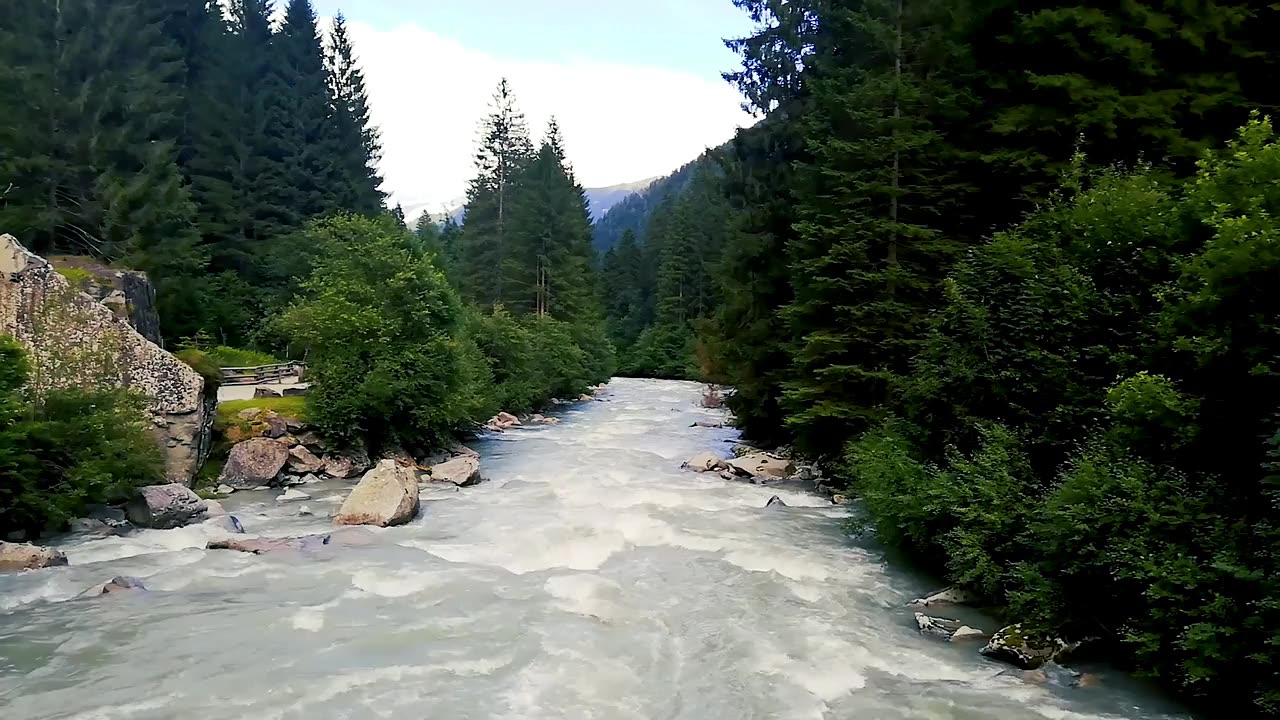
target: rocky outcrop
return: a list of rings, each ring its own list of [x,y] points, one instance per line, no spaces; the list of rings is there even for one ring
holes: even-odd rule
[[[192,522],[202,520],[208,511],[208,504],[186,486],[175,483],[138,488],[135,495],[126,506],[126,514],[130,522],[139,527],[158,529],[169,529],[183,526]]]
[[[398,464],[393,460],[383,460],[367,473],[343,503],[333,520],[339,525],[373,525],[385,527],[407,523],[415,517],[419,508],[419,490],[414,471]]]
[[[728,467],[724,461],[716,455],[711,453],[700,453],[684,463],[684,467],[695,472],[706,472],[718,470]]]
[[[15,337],[30,351],[32,363],[40,369],[32,390],[37,393],[68,387],[125,387],[139,391],[148,398],[153,433],[164,452],[167,480],[189,485],[207,452],[210,423],[202,376],[135,329],[131,322],[77,287],[42,258],[30,253],[10,235],[0,235],[0,333]]]
[[[461,487],[468,487],[479,483],[483,479],[480,472],[480,460],[476,457],[463,455],[433,466],[429,470],[430,480],[434,482],[449,482]]]
[[[750,477],[785,478],[792,474],[794,467],[790,460],[770,453],[755,452],[727,461],[727,467],[740,475]]]
[[[57,549],[22,543],[13,543],[0,541],[0,572],[13,572],[59,566],[64,566],[69,564],[65,554]]]
[[[253,489],[270,485],[276,478],[289,458],[289,446],[278,440],[260,437],[250,439],[233,446],[218,481],[235,489]]]
[[[485,424],[485,428],[494,432],[501,432],[512,427],[522,425],[521,420],[512,414],[505,412],[500,412]]]
[[[1026,631],[1020,622],[1003,628],[995,633],[980,652],[984,655],[1012,663],[1022,668],[1034,670],[1066,653],[1076,649],[1081,643],[1069,643],[1063,639]]]
[[[80,256],[51,256],[47,259],[53,267],[68,280],[73,287],[89,295],[123,321],[128,323],[144,337],[155,344],[163,346],[160,331],[160,319],[158,314],[154,287],[145,273],[134,270],[120,270],[111,268],[92,258]]]

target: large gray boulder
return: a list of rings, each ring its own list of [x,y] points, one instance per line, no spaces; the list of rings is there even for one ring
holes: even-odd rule
[[[0,234],[0,334],[14,337],[29,351],[32,361],[45,370],[32,378],[33,391],[109,386],[132,389],[146,397],[151,430],[164,455],[166,480],[190,484],[207,453],[215,405],[202,377],[182,361],[159,346],[133,325],[126,294],[115,295],[113,301],[121,315],[57,272],[49,262],[25,249],[13,236]],[[138,324],[146,331],[150,320]],[[104,273],[113,274],[117,271],[101,268]]]
[[[270,485],[284,467],[289,458],[289,446],[275,439],[258,437],[249,439],[233,446],[218,481],[236,489],[253,489]]]
[[[953,587],[949,587],[922,598],[915,599],[910,604],[915,606],[928,607],[936,605],[969,604],[977,601],[976,596],[965,590]]]
[[[363,474],[373,466],[367,452],[362,448],[340,452],[335,452],[325,455],[323,473],[332,477],[342,479],[354,477]]]
[[[480,472],[480,459],[471,456],[463,455],[430,467],[430,479],[435,482],[450,482],[460,487],[468,487],[481,482],[482,478]]]
[[[786,478],[792,474],[794,467],[790,460],[773,454],[759,452],[755,452],[727,461],[727,466],[739,475],[750,477]]]
[[[0,572],[13,572],[67,565],[68,561],[64,553],[56,549],[23,543],[13,543],[0,541]]]
[[[694,472],[707,472],[721,469],[727,467],[726,463],[718,456],[713,453],[705,452],[694,456],[683,465]]]
[[[384,527],[407,523],[415,517],[419,508],[419,491],[415,473],[412,469],[398,465],[394,460],[383,460],[364,476],[343,503],[333,520],[340,525],[374,525]]]
[[[956,641],[982,638],[986,636],[982,631],[964,624],[957,620],[926,615],[916,611],[915,616],[918,628],[922,634],[931,635],[952,641]]]
[[[129,520],[136,526],[157,529],[169,529],[183,526],[195,521],[203,520],[208,510],[208,504],[187,487],[174,483],[149,486],[138,488],[135,495],[126,506],[126,513]]]

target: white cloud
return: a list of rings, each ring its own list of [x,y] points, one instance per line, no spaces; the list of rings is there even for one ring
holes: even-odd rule
[[[373,119],[382,132],[384,190],[407,209],[435,211],[462,195],[472,174],[477,125],[501,76],[509,78],[536,141],[543,134],[548,118],[554,114],[562,128],[569,157],[583,186],[600,187],[662,175],[732,137],[734,129],[755,121],[740,109],[740,97],[729,84],[658,68],[593,62],[586,58],[550,63],[498,57],[472,49],[411,24],[384,31],[350,20],[349,27],[368,85]]]

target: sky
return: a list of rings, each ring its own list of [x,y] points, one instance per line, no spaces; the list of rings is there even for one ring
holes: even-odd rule
[[[472,174],[477,129],[500,77],[509,78],[536,142],[552,114],[559,120],[569,158],[582,185],[597,188],[664,175],[732,137],[735,129],[755,122],[741,107],[741,97],[719,74],[737,67],[738,59],[721,40],[748,34],[752,22],[728,0],[312,0],[322,19],[344,13],[368,84],[373,120],[382,133],[384,191],[413,215],[419,210],[439,212],[462,195]]]

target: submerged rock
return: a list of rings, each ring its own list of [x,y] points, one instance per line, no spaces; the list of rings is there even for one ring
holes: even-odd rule
[[[1053,660],[1063,653],[1076,649],[1081,643],[1069,643],[1059,638],[1025,631],[1021,623],[1017,623],[998,630],[980,651],[984,655],[1009,662],[1025,669],[1036,669]]]
[[[289,448],[285,443],[269,438],[252,438],[233,446],[218,481],[235,489],[254,489],[271,484],[283,468],[289,457]]]
[[[481,482],[483,478],[480,473],[480,462],[478,458],[464,455],[430,467],[430,479],[435,482],[450,482],[459,487],[468,487]]]
[[[332,548],[366,546],[377,542],[376,536],[366,530],[348,528],[326,533],[276,538],[227,538],[208,541],[205,549],[214,550],[229,550],[258,555],[279,552],[300,552],[309,553]]]
[[[766,508],[771,507],[789,507],[778,495],[772,495],[765,505]]]
[[[57,549],[23,543],[15,543],[0,541],[0,572],[13,572],[68,565],[68,561],[64,553]]]
[[[711,453],[700,453],[692,458],[684,464],[684,467],[699,473],[712,471],[721,469],[726,467],[725,462],[719,457]]]
[[[289,488],[285,490],[285,492],[276,498],[277,502],[289,502],[311,500],[311,495],[293,488]]]
[[[103,595],[122,592],[133,591],[147,591],[146,587],[139,579],[129,576],[116,576],[110,581],[104,584],[98,594]]]
[[[333,520],[340,525],[375,525],[383,527],[407,523],[415,517],[419,508],[419,491],[415,473],[391,460],[383,460],[363,477],[344,502]]]
[[[140,527],[159,529],[170,529],[180,527],[202,519],[208,511],[208,504],[190,489],[180,484],[171,484],[147,486],[138,488],[134,497],[126,506],[126,514],[131,523]]]
[[[719,429],[724,427],[724,423],[720,421],[696,421],[689,426],[691,427],[695,427],[715,429]]]

